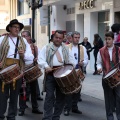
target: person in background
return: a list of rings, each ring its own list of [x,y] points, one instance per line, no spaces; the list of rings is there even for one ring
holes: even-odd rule
[[[39,114],[43,114],[43,112],[42,112],[38,109],[39,105],[38,107],[37,96],[37,90],[38,80],[33,80],[35,81],[31,81],[33,82],[26,84],[30,86],[31,97],[32,107],[32,113]],[[34,55],[34,59],[32,60],[37,61],[38,57],[38,50],[37,46],[34,45],[31,38],[31,34],[28,30],[24,30],[23,32],[22,30],[21,36],[25,38],[29,44],[31,48],[29,49],[31,50],[33,55]],[[26,104],[26,100],[23,100],[21,96],[18,98],[20,98],[19,101],[19,108],[20,106],[19,111],[19,116],[23,116],[25,112]],[[26,61],[26,65],[29,65],[28,61],[27,63]]]
[[[71,37],[72,33],[73,32],[68,32],[66,35],[66,44],[70,44],[72,41],[72,35]]]
[[[74,57],[74,62],[75,60],[76,65],[75,69],[81,69],[82,73],[83,71],[83,66],[86,66],[88,63],[88,57],[87,52],[85,47],[81,45],[79,45],[80,37],[80,33],[76,31],[74,31],[71,36],[72,36],[72,43],[71,43],[68,45],[71,50]],[[66,95],[66,102],[64,108],[64,114],[65,116],[69,116],[69,113],[72,108],[72,110],[73,113],[82,114],[82,113],[78,108],[78,101],[82,101],[81,96],[81,88],[78,93],[74,93],[70,95]]]
[[[86,36],[83,40],[82,45],[86,48],[88,57],[88,60],[90,60],[90,51],[92,51],[92,47],[90,43],[88,42],[88,38]],[[83,67],[83,71],[86,75],[86,66]]]
[[[93,43],[94,47],[93,48],[91,48],[95,50],[93,52],[95,61],[94,66],[95,71],[94,71],[93,75],[99,74],[97,71],[97,63],[96,65],[97,59],[97,55],[99,51],[99,49],[103,47],[104,45],[104,44],[100,36],[98,35],[100,34],[94,34],[94,39]]]
[[[53,35],[52,33],[51,38],[49,41],[49,43],[53,41],[54,33]]]

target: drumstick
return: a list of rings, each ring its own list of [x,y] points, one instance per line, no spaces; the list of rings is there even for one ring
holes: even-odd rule
[[[64,66],[59,66],[61,67],[52,68],[52,72],[54,70],[56,70],[63,67]]]
[[[52,68],[51,71],[53,71],[63,67],[64,66],[59,66],[61,67]],[[46,70],[45,72],[47,73]]]

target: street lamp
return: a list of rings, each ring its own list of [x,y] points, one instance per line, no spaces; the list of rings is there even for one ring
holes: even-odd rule
[[[35,14],[35,10],[40,8],[40,6],[41,8],[43,4],[43,0],[26,0],[26,2],[27,2],[29,7],[31,7],[32,13],[32,38],[34,38],[34,26]]]

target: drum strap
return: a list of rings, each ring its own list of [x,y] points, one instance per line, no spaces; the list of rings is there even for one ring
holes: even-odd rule
[[[17,41],[15,47],[15,51],[14,58],[16,58],[18,49],[19,38],[17,36]]]
[[[116,63],[118,63],[119,62],[118,51],[119,48],[116,46],[115,45],[116,51]]]

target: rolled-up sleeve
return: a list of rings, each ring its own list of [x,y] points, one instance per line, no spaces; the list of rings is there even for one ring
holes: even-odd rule
[[[97,59],[97,69],[101,69],[102,67],[102,61],[101,57],[100,52],[98,52]]]
[[[38,60],[38,64],[39,64],[41,68],[45,69],[45,68],[49,67],[48,63],[46,61],[46,47],[45,45],[39,53]]]

